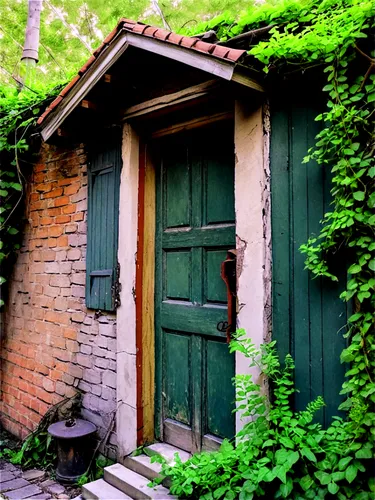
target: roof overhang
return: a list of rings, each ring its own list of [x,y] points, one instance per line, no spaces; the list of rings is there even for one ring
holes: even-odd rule
[[[233,81],[259,92],[264,92],[263,86],[247,75],[245,68],[235,61],[220,58],[208,53],[195,50],[179,45],[175,45],[156,38],[146,37],[141,34],[124,31],[120,31],[114,40],[101,51],[98,57],[88,61],[89,68],[80,71],[81,76],[76,78],[69,84],[71,88],[64,98],[60,95],[46,111],[38,121],[42,122],[40,130],[43,140],[47,141],[98,82],[108,70],[122,55],[130,46],[165,57],[208,73],[227,81]]]

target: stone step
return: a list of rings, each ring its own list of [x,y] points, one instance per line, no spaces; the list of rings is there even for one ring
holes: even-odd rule
[[[160,485],[154,488],[148,487],[150,480],[120,464],[114,464],[104,469],[104,480],[119,490],[130,496],[132,498],[137,500],[152,499],[167,500],[177,498],[169,494],[168,489]]]
[[[82,495],[83,499],[88,500],[127,500],[131,498],[122,491],[119,490],[115,487],[103,480],[104,479],[100,479],[83,485],[82,490]]]
[[[191,457],[190,453],[173,446],[169,444],[165,443],[158,442],[148,446],[145,449],[145,453],[149,456],[157,454],[161,455],[163,457],[172,465],[175,461],[175,455],[177,452],[182,462],[186,462]]]

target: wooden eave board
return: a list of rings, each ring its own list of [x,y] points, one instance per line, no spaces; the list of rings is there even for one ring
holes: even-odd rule
[[[110,68],[130,46],[156,54],[198,69],[228,81],[235,79],[239,83],[258,91],[264,90],[255,80],[241,74],[239,78],[235,70],[237,64],[231,61],[222,60],[206,54],[190,50],[184,47],[173,45],[159,40],[128,32],[120,32],[112,44],[108,46],[79,80],[57,108],[46,119],[41,129],[41,134],[44,141],[48,140],[69,115],[73,111]]]

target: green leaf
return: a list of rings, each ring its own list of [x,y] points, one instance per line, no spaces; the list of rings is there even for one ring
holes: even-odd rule
[[[356,191],[358,192],[354,192],[353,195],[354,199],[358,201],[363,201],[365,196],[365,193],[362,191]]]
[[[306,475],[300,480],[300,484],[303,490],[305,491],[309,490],[314,482],[310,475]]]
[[[371,269],[369,270],[375,271],[375,259],[370,260],[368,263],[368,267]]]
[[[348,272],[350,274],[354,274],[359,273],[362,269],[362,267],[361,266],[357,264],[353,264],[353,265],[349,267]]]
[[[375,101],[375,92],[373,92],[369,94],[367,98],[367,102],[370,103]]]
[[[287,498],[290,494],[292,492],[293,486],[293,482],[291,478],[292,477],[287,477],[286,482],[285,484],[281,484],[279,490],[283,498]]]
[[[372,455],[371,449],[367,448],[361,448],[356,452],[355,457],[359,459],[369,459],[373,458],[373,453]]]
[[[328,491],[333,495],[334,495],[338,492],[340,488],[339,487],[336,483],[332,482],[329,484],[328,485]]]
[[[345,476],[346,480],[350,483],[352,483],[356,477],[358,472],[357,468],[352,464],[350,465],[349,465],[345,472]]]
[[[313,462],[317,462],[316,456],[315,455],[310,449],[306,448],[302,448],[301,451],[301,455],[305,456],[307,459]]]
[[[314,475],[315,475],[322,485],[328,485],[331,481],[331,475],[325,472],[321,471],[317,471]]]

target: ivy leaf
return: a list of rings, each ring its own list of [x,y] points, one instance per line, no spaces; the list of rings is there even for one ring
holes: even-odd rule
[[[371,271],[375,271],[375,259],[373,259],[369,261],[368,266],[369,267]]]
[[[290,494],[293,488],[293,482],[291,478],[289,477],[288,477],[285,484],[282,484],[279,489],[280,492],[283,497],[283,498],[287,498]]]
[[[367,98],[367,102],[370,103],[375,101],[375,92],[373,92],[369,94]]]
[[[369,198],[368,203],[369,208],[375,208],[375,193],[372,193]]]
[[[365,193],[362,191],[356,191],[358,192],[354,192],[353,195],[354,199],[358,201],[363,201],[365,196]]]
[[[4,283],[5,281],[6,283],[6,279],[4,277],[0,276],[0,285]]]
[[[349,267],[348,272],[350,274],[355,274],[359,273],[362,269],[362,267],[358,264],[353,264],[353,265]]]
[[[17,229],[13,228],[9,228],[8,231],[9,234],[14,235],[18,233],[19,231]]]

